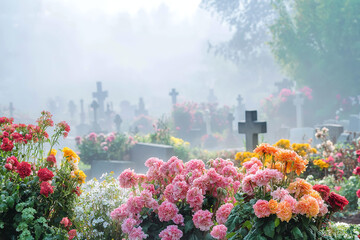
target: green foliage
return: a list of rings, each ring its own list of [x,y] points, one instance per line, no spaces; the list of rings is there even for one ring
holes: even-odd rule
[[[346,97],[350,95],[357,95],[359,91],[359,87],[358,82],[360,74],[359,62],[360,58],[360,2],[356,0],[294,0],[292,1],[278,0],[273,3],[278,17],[270,27],[272,38],[270,45],[273,53],[285,72],[302,86],[307,85],[311,87],[314,91],[314,103],[318,103],[313,108],[318,110],[314,114],[325,116],[334,113],[336,109],[336,95],[339,94]]]
[[[127,156],[128,158],[129,150],[133,143],[130,138],[126,135],[122,133],[111,133],[107,135],[101,134],[92,133],[77,141],[77,146],[80,152],[79,156],[83,162],[88,164],[95,160],[124,160]]]

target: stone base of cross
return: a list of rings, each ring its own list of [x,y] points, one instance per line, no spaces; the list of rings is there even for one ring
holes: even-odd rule
[[[257,111],[245,111],[245,122],[239,122],[238,125],[238,132],[241,134],[245,134],[246,136],[246,151],[252,152],[256,147],[258,144],[258,134],[261,133],[266,133],[267,131],[267,126],[266,122],[258,122],[257,119]]]

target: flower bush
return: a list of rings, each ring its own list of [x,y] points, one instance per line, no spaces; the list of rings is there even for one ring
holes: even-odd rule
[[[83,162],[90,163],[94,160],[124,160],[124,158],[128,157],[130,147],[135,143],[132,138],[124,134],[120,133],[111,133],[107,135],[103,134],[90,133],[90,134],[82,138],[77,136],[76,141],[77,147],[80,151],[80,156]]]
[[[330,191],[330,188],[324,185],[312,185],[303,179],[297,177],[305,171],[308,163],[308,161],[292,150],[279,148],[265,143],[259,145],[253,152],[258,154],[259,158],[254,157],[249,161],[243,163],[242,168],[244,173],[244,177],[241,184],[241,194],[237,195],[238,204],[232,211],[226,223],[228,230],[228,237],[250,239],[298,239],[302,238],[309,239],[327,239],[321,231],[324,223],[327,223],[330,217],[334,212],[341,211],[348,203],[346,198]]]
[[[74,222],[76,223],[78,230],[78,237],[82,239],[121,239],[121,228],[110,218],[110,211],[123,204],[128,196],[128,191],[120,188],[115,178],[110,174],[104,174],[99,181],[95,178],[87,182],[82,187],[82,193],[77,200],[74,212],[75,217]]]
[[[57,151],[53,149],[61,136],[67,137],[70,127],[64,121],[56,124],[53,135],[49,138],[48,129],[54,125],[50,113],[43,111],[36,125],[14,124],[12,119],[4,117],[0,118],[0,138],[1,142],[0,161],[0,187],[1,191],[0,200],[0,236],[5,239],[62,239],[67,238],[72,239],[76,234],[76,229],[71,229],[70,219],[74,218],[72,210],[76,199],[81,192],[80,188],[86,176],[78,167],[80,158],[69,148],[63,148],[63,161],[58,162],[56,158]],[[61,221],[65,218],[70,221],[64,224],[67,220]]]
[[[227,218],[234,204],[234,196],[239,187],[242,176],[229,160],[217,159],[208,162],[210,168],[206,170],[204,162],[200,160],[192,160],[184,164],[180,159],[173,157],[166,162],[155,158],[148,159],[145,164],[149,169],[146,175],[137,174],[129,169],[119,175],[119,185],[124,188],[132,189],[129,200],[110,213],[111,217],[119,223],[123,232],[128,239],[200,239],[211,238],[210,233],[219,240],[224,232],[225,226],[220,226]]]

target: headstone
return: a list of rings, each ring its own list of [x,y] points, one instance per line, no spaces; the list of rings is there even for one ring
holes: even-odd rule
[[[229,128],[229,132],[232,133],[233,131],[233,122],[235,119],[232,113],[228,113],[228,117],[227,119]]]
[[[208,103],[214,104],[219,102],[218,101],[218,100],[216,96],[215,97],[214,89],[210,89],[209,92],[208,99],[207,97]]]
[[[140,98],[139,99],[138,109],[135,111],[135,115],[137,116],[144,115],[148,115],[148,111],[145,108],[145,106],[143,98],[142,97]]]
[[[315,134],[315,132],[314,128],[306,127],[304,128],[294,128],[290,129],[290,135],[289,139],[291,143],[308,143],[310,139],[313,139]]]
[[[13,104],[11,101],[9,104],[9,112],[10,118],[13,118],[14,117],[13,113],[15,109],[14,110]]]
[[[235,119],[237,122],[245,120],[245,114],[244,116],[245,110],[245,105],[243,103],[243,99],[241,95],[239,94],[237,98],[237,105],[235,111],[235,117],[236,115]]]
[[[337,141],[337,140],[344,131],[344,127],[338,124],[325,124],[321,126],[320,129],[322,129],[322,127],[325,127],[330,130],[329,131],[328,133],[329,135],[329,139],[334,143],[338,142]]]
[[[97,113],[99,106],[99,104],[94,100],[91,105],[91,107],[93,110],[94,115],[93,130],[95,132],[99,132],[101,128],[100,127],[97,121]]]
[[[245,134],[246,136],[246,151],[250,151],[250,152],[254,150],[258,144],[258,134],[261,133],[266,133],[267,131],[266,122],[258,122],[257,119],[257,111],[246,111],[245,116],[245,122],[239,122],[238,125],[238,132],[241,134]]]
[[[102,90],[102,84],[101,82],[97,82],[97,91],[95,92],[93,92],[93,98],[96,98],[98,103],[98,109],[99,117],[105,116],[104,115],[104,102],[107,96],[108,96],[108,92]]]
[[[136,169],[137,164],[136,162],[128,161],[124,161],[104,160],[97,160],[91,162],[91,168],[89,172],[85,174],[87,174],[88,179],[91,179],[95,177],[98,179],[105,173],[109,173],[113,171],[114,173],[114,177],[116,177],[120,175],[123,171],[129,168],[132,169]]]
[[[110,108],[110,104],[108,102],[107,107],[106,112],[105,112],[107,119],[111,119],[110,118],[112,112]]]
[[[288,79],[284,78],[282,81],[278,82],[275,83],[275,85],[278,89],[278,94],[282,89],[286,88],[284,89],[292,89],[294,85],[294,82]]]
[[[159,144],[137,143],[130,149],[130,155],[131,161],[135,163],[136,167],[136,172],[142,173],[146,173],[147,169],[144,164],[147,159],[152,157],[156,157],[165,161],[166,161],[174,155],[173,147],[171,146]]]
[[[115,119],[114,117],[114,121],[116,128],[117,132],[119,133],[120,132],[122,120],[119,114],[116,114]]]
[[[337,140],[337,143],[340,144],[350,144],[352,140],[352,134],[349,132],[343,132],[339,137]]]
[[[349,129],[347,129],[351,132],[360,132],[360,119],[359,115],[350,115],[349,122]]]
[[[179,94],[174,87],[169,94],[171,96],[172,100],[172,104],[175,105],[177,102],[177,95]]]
[[[302,106],[304,103],[304,98],[303,98],[301,93],[296,93],[296,94],[295,98],[293,102],[296,108],[296,127],[299,128],[303,127],[303,121],[302,110]]]
[[[122,117],[124,122],[127,122],[132,121],[135,116],[136,106],[132,105],[131,105],[129,101],[122,101],[120,104],[120,114]]]

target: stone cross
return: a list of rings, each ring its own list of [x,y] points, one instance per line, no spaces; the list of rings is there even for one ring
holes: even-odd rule
[[[80,114],[80,118],[81,124],[84,124],[85,120],[84,104],[84,103],[83,99],[81,99],[80,102],[81,111]]]
[[[211,135],[212,134],[211,127],[211,118],[209,110],[206,110],[205,113],[205,117],[204,115],[206,127],[206,133],[207,135]]]
[[[234,117],[232,113],[228,113],[228,118],[227,118],[229,126],[230,133],[234,132],[233,131],[233,122],[235,118]]]
[[[99,115],[102,116],[103,116],[104,112],[104,103],[105,99],[108,95],[108,92],[106,91],[102,91],[102,84],[101,82],[97,82],[97,91],[95,92],[93,92],[93,97],[97,99],[99,110]]]
[[[239,94],[237,98],[237,102],[236,111],[235,110],[237,119],[239,121],[244,119],[244,115],[245,107],[242,101],[243,101],[243,99],[241,95]]]
[[[11,101],[9,104],[9,110],[10,118],[14,117],[13,116],[13,113],[15,109],[14,110],[13,104]]]
[[[245,114],[245,122],[239,122],[238,125],[238,132],[241,134],[245,134],[246,136],[246,151],[252,152],[256,147],[258,144],[258,134],[261,133],[266,133],[267,131],[267,126],[266,122],[258,122],[257,119],[257,111],[246,111]]]
[[[74,115],[76,110],[76,106],[74,102],[71,100],[68,105],[70,116],[71,114],[71,118],[73,118]]]
[[[148,115],[148,113],[146,109],[145,110],[145,106],[143,98],[141,98],[143,97],[139,98],[139,102],[138,106],[139,106],[138,110],[134,111],[136,112],[136,116],[144,115]]]
[[[288,79],[284,78],[281,82],[276,82],[275,84],[278,89],[278,91],[279,93],[282,89],[287,88],[285,89],[290,89],[294,86],[294,82]]]
[[[120,128],[122,123],[122,120],[119,114],[116,114],[115,119],[114,117],[114,122],[116,126],[117,131],[118,133],[120,132]]]
[[[301,93],[296,93],[295,99],[293,101],[294,106],[295,104],[296,110],[296,127],[299,128],[303,127],[302,109],[302,106],[304,102],[304,98],[303,98]]]
[[[178,94],[179,94],[176,90],[175,88],[172,88],[171,92],[168,94],[171,96],[172,100],[172,104],[175,105],[177,103],[177,99],[176,99]]]
[[[97,110],[99,107],[99,105],[94,99],[91,105],[91,108],[93,108],[94,114],[94,124],[97,125]]]

